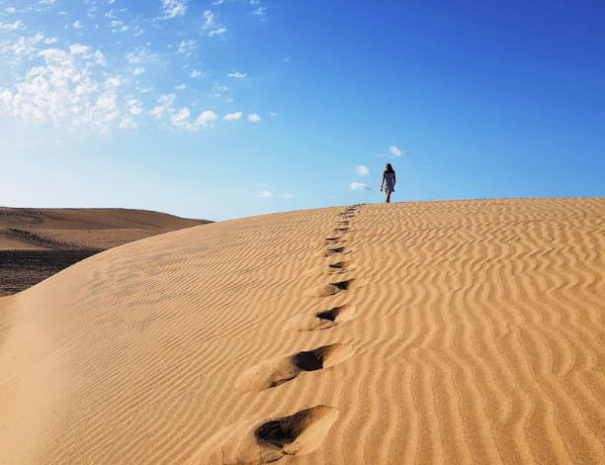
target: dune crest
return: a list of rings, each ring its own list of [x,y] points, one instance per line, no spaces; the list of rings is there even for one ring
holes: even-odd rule
[[[154,211],[123,209],[91,209],[79,208],[51,209],[13,208],[0,207],[0,295],[9,295],[24,290],[71,265],[103,250],[147,237],[192,226],[209,223],[205,220],[192,220]]]
[[[605,463],[605,328],[605,199],[506,199],[366,205],[295,212],[241,219],[181,230],[111,249],[73,266],[22,293],[0,299],[0,464],[116,464],[166,463],[212,465],[278,463],[288,464],[571,464],[594,465]]]

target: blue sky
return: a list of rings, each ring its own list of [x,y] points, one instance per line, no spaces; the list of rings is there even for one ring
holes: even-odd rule
[[[48,207],[120,207],[153,209],[190,217],[222,219],[296,209],[383,201],[378,185],[385,162],[392,162],[399,176],[395,201],[502,197],[605,196],[605,35],[603,31],[605,4],[601,1],[452,1],[393,2],[250,0],[0,0],[0,205]]]

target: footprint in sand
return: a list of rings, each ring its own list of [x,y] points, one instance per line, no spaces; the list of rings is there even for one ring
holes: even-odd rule
[[[311,296],[320,297],[326,297],[333,296],[342,292],[347,291],[351,289],[351,285],[355,282],[355,279],[350,279],[341,281],[329,283],[330,284],[320,286],[307,292],[307,295]]]
[[[351,320],[355,312],[353,307],[349,305],[342,305],[312,313],[307,313],[295,316],[288,321],[287,327],[300,331],[306,331],[327,330],[335,327],[342,323]]]
[[[327,252],[325,255],[326,257],[337,254],[341,254],[345,251],[345,247],[332,247],[334,248],[329,248],[328,247]]]
[[[337,409],[327,406],[320,405],[300,411],[291,415],[268,421],[257,427],[253,432],[258,445],[266,449],[262,455],[264,463],[274,462],[285,456],[293,456],[306,454],[316,449],[328,435],[329,430],[338,415]]]
[[[334,366],[352,355],[352,348],[347,344],[335,343],[307,351],[302,351],[293,355],[263,362],[243,372],[236,382],[237,387],[246,391],[261,391],[279,386],[295,379],[303,372],[315,371]]]

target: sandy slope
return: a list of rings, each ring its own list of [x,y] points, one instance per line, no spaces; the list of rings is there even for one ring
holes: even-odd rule
[[[543,200],[493,200],[391,204],[306,211],[243,219],[183,230],[117,247],[81,262],[26,291],[0,300],[0,463],[13,464],[246,464],[271,462],[298,464],[605,464],[605,302],[605,199],[547,199]]]
[[[72,264],[103,250],[147,237],[209,222],[204,220],[192,220],[152,211],[121,209],[42,209],[0,208],[0,295],[9,295],[25,289],[45,279]]]
[[[72,249],[77,248],[105,249],[157,234],[206,223],[209,221],[187,219],[152,211],[124,209],[36,209],[0,207],[0,250]]]

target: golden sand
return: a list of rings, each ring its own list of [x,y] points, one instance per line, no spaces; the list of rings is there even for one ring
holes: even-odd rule
[[[73,266],[20,294],[0,299],[0,464],[259,464],[393,464],[486,464],[599,465],[605,463],[605,199],[501,199],[371,205],[313,210],[241,219],[181,230],[114,248]]]
[[[154,235],[209,222],[204,220],[191,220],[153,211],[124,209],[68,209],[0,208],[0,250],[27,250],[87,248],[92,249],[106,249]]]

